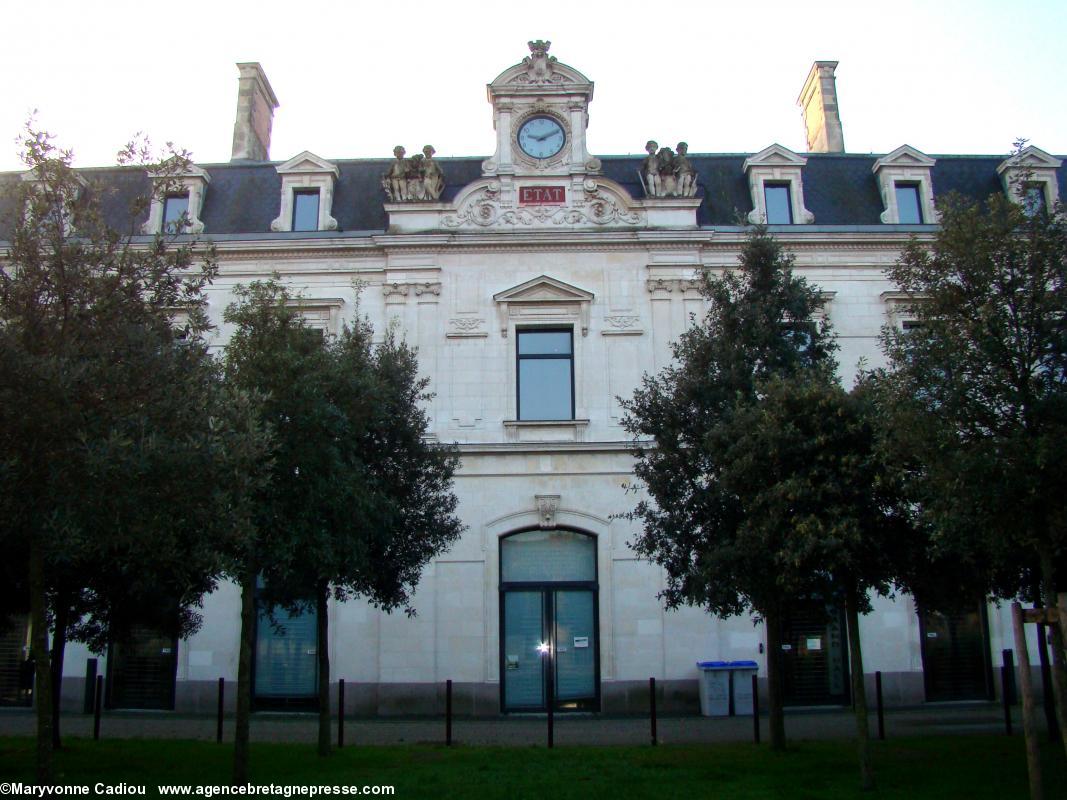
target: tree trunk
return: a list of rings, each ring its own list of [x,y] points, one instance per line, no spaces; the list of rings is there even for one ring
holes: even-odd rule
[[[318,754],[323,757],[331,754],[330,671],[328,645],[328,586],[324,581],[316,589],[317,631],[318,695],[319,709]]]
[[[243,785],[249,783],[249,741],[252,692],[251,675],[255,625],[255,571],[249,568],[242,577],[241,586],[241,624],[236,703],[233,773],[232,780],[234,785]]]
[[[1064,661],[1064,639],[1060,625],[1047,625],[1052,635],[1052,680],[1056,706],[1056,714],[1060,730],[1060,740],[1067,754],[1067,672]],[[1056,609],[1058,604],[1052,555],[1046,548],[1042,548],[1040,555],[1041,562],[1042,592],[1045,608]]]
[[[850,661],[851,684],[857,733],[857,744],[862,790],[867,791],[873,790],[875,786],[874,772],[871,759],[869,739],[868,710],[865,689],[865,682],[859,626],[858,593],[855,586],[849,586],[846,602],[846,620]]]
[[[35,535],[30,545],[29,579],[31,614],[31,651],[35,666],[35,678],[34,701],[36,709],[37,730],[36,749],[36,775],[37,785],[52,786],[52,763],[53,749],[52,726],[52,687],[48,643],[47,620],[47,601],[44,556],[41,545]]]
[[[780,669],[781,647],[781,616],[778,609],[768,610],[763,614],[766,633],[767,649],[767,669],[769,728],[770,744],[773,751],[784,751],[786,746],[783,700]]]
[[[63,668],[70,608],[61,594],[57,599],[54,622],[55,626],[53,634],[51,670],[53,694],[52,713],[52,739],[54,749],[59,749],[61,745],[60,724],[60,709],[62,697]]]

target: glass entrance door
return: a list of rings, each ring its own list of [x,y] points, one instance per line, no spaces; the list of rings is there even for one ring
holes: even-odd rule
[[[595,538],[570,531],[548,530],[526,532],[506,537],[501,544],[501,666],[502,706],[504,711],[546,711],[550,702],[556,710],[597,710],[599,706],[599,669]]]
[[[551,697],[557,710],[588,710],[597,708],[596,637],[594,627],[595,593],[586,589],[504,591],[503,660],[504,707],[506,711],[547,711],[546,698]]]

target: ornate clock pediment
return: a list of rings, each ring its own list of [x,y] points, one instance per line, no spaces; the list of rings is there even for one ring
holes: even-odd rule
[[[494,155],[483,163],[483,176],[561,175],[580,176],[599,173],[600,163],[588,153],[585,134],[588,121],[588,106],[593,96],[593,83],[576,69],[560,62],[547,53],[552,42],[537,40],[528,43],[530,55],[501,73],[487,88],[487,98],[492,103],[496,143]],[[552,133],[549,128],[557,129],[564,145],[559,149],[538,146],[537,134],[523,136],[523,131],[539,118],[545,119],[545,136]]]
[[[593,96],[593,83],[580,72],[549,55],[550,41],[529,41],[530,55],[502,72],[486,89],[492,106],[496,143],[494,155],[482,163],[482,177],[466,185],[450,202],[431,202],[429,197],[418,197],[416,202],[386,203],[391,233],[413,233],[435,230],[469,232],[557,231],[564,234],[577,230],[630,230],[642,227],[697,228],[696,212],[701,200],[692,196],[695,186],[664,195],[636,200],[622,185],[601,175],[601,162],[587,151],[588,106]]]

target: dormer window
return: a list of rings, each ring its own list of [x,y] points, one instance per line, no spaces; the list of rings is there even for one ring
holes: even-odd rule
[[[932,169],[937,161],[907,144],[876,160],[872,169],[878,180],[884,208],[880,217],[882,222],[888,224],[932,224],[938,221],[932,186]]]
[[[790,200],[790,183],[764,183],[764,190],[767,224],[793,224],[792,208]]]
[[[179,194],[169,194],[164,198],[163,209],[163,232],[171,234],[182,233],[185,226],[183,222],[188,220],[189,200],[188,192]]]
[[[1045,184],[1027,183],[1024,189],[1023,196],[1023,207],[1024,211],[1028,217],[1034,217],[1047,214],[1047,206],[1045,194]]]
[[[920,197],[920,187],[918,183],[904,182],[895,182],[894,187],[899,220],[900,224],[922,224],[923,220]]]
[[[773,144],[759,153],[746,159],[743,168],[747,175],[754,209],[747,215],[752,224],[809,224],[814,222],[814,215],[805,208],[803,192],[802,171],[807,159],[778,144]]]
[[[182,170],[176,173],[169,168],[149,173],[152,183],[152,194],[148,220],[141,226],[144,234],[198,234],[204,231],[204,224],[201,219],[205,193],[210,180],[209,172],[189,162]]]
[[[1009,199],[1021,205],[1028,216],[1045,213],[1059,202],[1059,191],[1057,173],[1063,162],[1040,149],[1031,145],[1014,154],[999,165],[997,170]]]
[[[307,150],[276,168],[282,180],[280,202],[280,215],[271,222],[271,230],[280,232],[297,231],[315,231],[336,230],[338,226],[337,220],[331,216],[334,185],[339,173],[337,166],[316,156]]]
[[[303,189],[293,191],[293,213],[291,230],[296,231],[313,231],[319,229],[319,199],[320,191],[316,189]]]
[[[72,180],[58,187],[50,187],[48,183],[40,178],[36,169],[22,173],[21,179],[32,187],[35,196],[28,201],[24,210],[25,218],[28,223],[33,223],[36,215],[62,220],[62,235],[67,236],[72,235],[74,231],[73,225],[74,209],[87,186],[86,181],[79,175],[72,173]],[[58,211],[58,218],[52,215]],[[45,222],[43,218],[37,222]]]

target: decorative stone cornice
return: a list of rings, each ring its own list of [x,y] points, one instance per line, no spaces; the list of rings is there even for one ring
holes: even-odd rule
[[[646,281],[646,287],[648,292],[653,295],[660,293],[669,294],[675,292],[683,293],[688,292],[699,292],[702,283],[700,278],[651,278]]]

